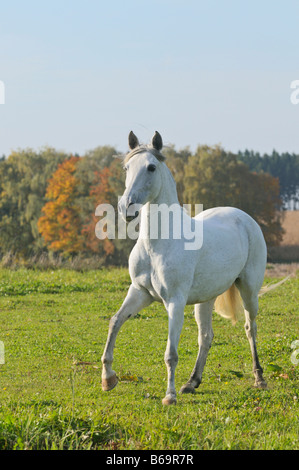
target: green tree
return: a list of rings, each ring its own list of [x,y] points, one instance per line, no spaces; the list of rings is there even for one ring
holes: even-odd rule
[[[172,145],[167,147],[163,151],[164,156],[165,154],[166,159],[166,163],[172,174],[175,180],[176,184],[179,202],[182,204],[187,203],[182,199],[184,198],[185,184],[185,167],[188,162],[189,157],[191,156],[191,150],[187,147],[178,151],[175,150],[175,147]]]
[[[219,146],[210,147],[206,146],[199,146],[195,154],[189,158],[185,171],[185,185],[184,200],[190,204],[202,203],[205,209],[218,206],[232,206],[242,209],[254,218],[262,228],[266,241],[270,245],[275,245],[279,243],[282,236],[282,232],[278,210],[282,204],[279,195],[279,180],[265,173],[261,174],[250,171],[249,167],[238,160],[237,156],[224,150]]]

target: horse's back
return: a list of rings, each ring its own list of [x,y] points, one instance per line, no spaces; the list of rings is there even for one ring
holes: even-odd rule
[[[230,223],[239,223],[240,221],[248,225],[248,223],[257,225],[253,218],[245,212],[238,208],[232,207],[226,206],[228,207],[216,207],[205,210],[199,213],[194,219],[202,219],[212,224],[224,224],[226,225]]]
[[[263,246],[265,246],[264,238],[261,230],[259,226],[253,218],[243,211],[237,208],[231,207],[217,207],[215,208],[208,209],[198,214],[195,218],[197,220],[202,220],[204,229],[208,232],[217,233],[219,230],[233,233],[232,234],[233,239],[233,234],[239,237],[246,236],[250,243],[253,238],[255,242],[259,242]]]

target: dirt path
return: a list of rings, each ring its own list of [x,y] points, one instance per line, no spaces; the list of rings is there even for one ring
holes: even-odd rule
[[[290,263],[286,264],[282,263],[268,263],[267,266],[266,273],[266,277],[283,277],[291,274],[293,276],[298,276],[299,274],[299,263]]]

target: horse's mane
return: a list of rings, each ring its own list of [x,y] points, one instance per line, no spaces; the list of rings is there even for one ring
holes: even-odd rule
[[[165,157],[160,151],[149,145],[141,145],[127,153],[124,158],[123,163],[126,164],[131,158],[137,154],[147,151],[148,152],[155,156],[158,160],[162,162],[165,161]]]

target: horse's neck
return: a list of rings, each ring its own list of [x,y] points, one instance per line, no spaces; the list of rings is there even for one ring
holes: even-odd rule
[[[176,203],[179,208],[180,206],[177,194],[176,185],[172,176],[169,170],[165,164],[163,164],[162,179],[161,189],[158,195],[154,200],[149,203],[145,204],[141,211],[140,231],[140,235],[149,242],[151,242],[150,232],[150,228],[151,216],[158,208],[162,204],[163,204],[169,207]],[[158,220],[159,225],[161,222],[161,217]],[[154,241],[157,243],[157,240]],[[159,233],[159,227],[158,230]],[[171,233],[170,236],[171,239]]]
[[[151,203],[160,204],[164,203],[168,205],[175,204],[179,204],[177,193],[176,184],[170,171],[164,162],[162,165],[162,180],[161,189],[156,199]]]

